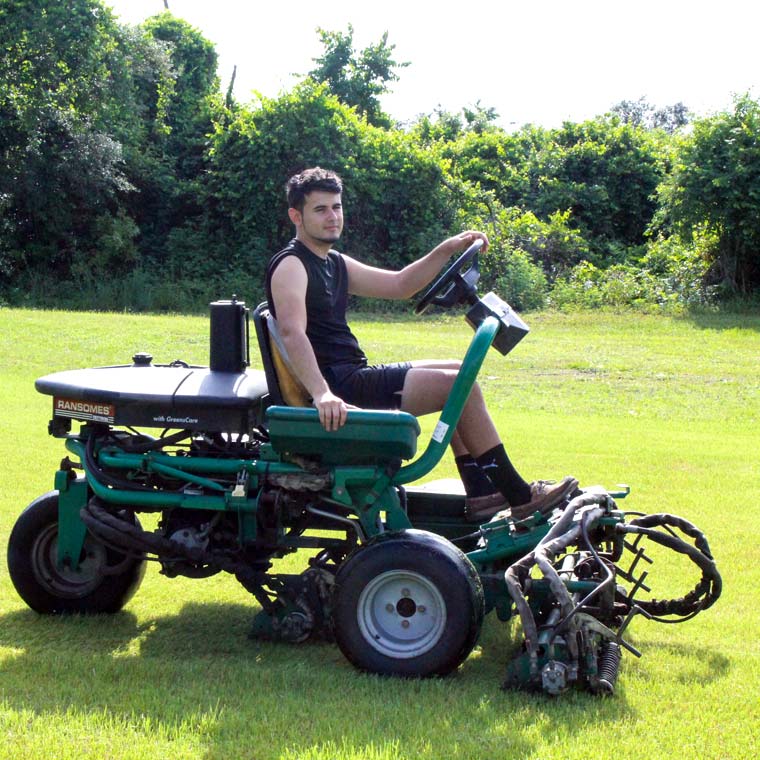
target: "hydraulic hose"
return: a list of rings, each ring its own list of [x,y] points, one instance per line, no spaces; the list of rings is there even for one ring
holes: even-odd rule
[[[505,573],[505,583],[520,616],[526,640],[526,647],[532,658],[537,655],[538,645],[538,628],[533,614],[525,596],[525,590],[532,566],[537,565],[549,583],[551,591],[559,602],[565,623],[572,613],[573,607],[572,599],[565,585],[553,565],[553,561],[559,553],[577,540],[581,527],[574,517],[579,510],[584,509],[589,512],[589,519],[596,519],[604,514],[612,499],[607,493],[583,493],[571,500],[559,519],[531,552],[510,566]]]
[[[705,536],[698,528],[685,519],[665,513],[658,513],[637,518],[629,523],[616,526],[617,531],[627,534],[638,534],[688,557],[701,569],[702,575],[700,580],[692,591],[680,598],[667,600],[636,601],[636,605],[649,614],[655,621],[669,623],[679,623],[692,618],[699,612],[710,607],[720,596],[722,589],[722,581]],[[669,528],[676,528],[694,540],[693,545],[673,534]],[[678,619],[667,619],[663,616],[677,616]],[[656,530],[663,527],[668,532]]]

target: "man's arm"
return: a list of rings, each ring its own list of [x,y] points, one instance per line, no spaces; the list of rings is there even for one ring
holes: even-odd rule
[[[321,423],[328,430],[336,430],[345,423],[347,407],[346,403],[332,393],[318,366],[314,352],[306,333],[307,317],[305,304],[307,284],[307,273],[302,263],[294,256],[288,256],[276,267],[271,280],[271,291],[274,302],[278,328],[288,353],[290,362],[298,378],[312,397],[314,405],[318,410]]]
[[[343,255],[347,268],[349,281],[348,288],[350,293],[361,296],[394,299],[404,299],[409,298],[421,290],[432,281],[447,261],[454,255],[460,253],[476,240],[484,240],[484,252],[488,245],[487,237],[482,233],[474,231],[467,231],[444,241],[426,255],[398,271],[391,271],[369,266],[347,256]]]

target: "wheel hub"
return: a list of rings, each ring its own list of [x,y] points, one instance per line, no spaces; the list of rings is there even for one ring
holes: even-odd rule
[[[399,659],[417,657],[432,649],[440,639],[446,625],[446,610],[444,601],[436,585],[428,578],[420,574],[403,570],[390,570],[376,577],[362,592],[357,609],[358,624],[364,637],[376,650],[388,656]]]
[[[77,598],[82,597],[93,591],[103,580],[103,568],[107,565],[106,549],[100,544],[86,539],[78,569],[74,570],[68,566],[58,567],[57,534],[57,525],[49,525],[37,538],[32,549],[32,568],[37,581],[55,595],[62,598]]]

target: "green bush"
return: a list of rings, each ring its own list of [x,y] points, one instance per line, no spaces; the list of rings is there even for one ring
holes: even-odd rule
[[[676,144],[672,170],[659,187],[659,209],[655,223],[665,230],[699,246],[699,239],[709,229],[714,243],[707,252],[714,267],[714,276],[721,281],[723,294],[729,296],[749,296],[760,288],[760,104],[746,95],[735,98],[733,110],[696,120],[690,133]]]
[[[517,213],[513,209],[506,225],[506,234],[512,245],[526,253],[535,264],[540,265],[548,278],[552,280],[589,256],[590,249],[588,244],[577,230],[570,228],[570,211],[557,212],[550,215],[548,221],[542,221],[531,212]]]
[[[532,262],[530,258],[524,251],[510,246],[508,242],[494,240],[487,253],[482,256],[480,292],[494,291],[517,310],[542,309],[546,302],[547,280],[541,268]]]
[[[600,269],[590,262],[584,260],[572,270],[567,278],[557,281],[549,294],[549,302],[554,308],[565,309],[615,307],[641,305],[642,297],[646,289],[640,279],[647,274],[642,271],[626,265],[616,265],[607,269]]]
[[[617,264],[602,270],[586,260],[571,270],[568,277],[557,281],[549,294],[548,304],[561,309],[594,308],[606,307],[619,308],[623,307],[645,310],[661,309],[671,312],[679,312],[691,307],[708,305],[713,301],[714,289],[704,284],[708,263],[700,247],[686,248],[674,239],[657,239],[649,247],[647,252],[638,264]]]
[[[536,266],[524,252],[516,248],[504,254],[502,262],[495,268],[499,273],[492,279],[491,289],[503,298],[516,309],[522,311],[542,308],[546,305],[547,283],[545,275],[540,268]]]
[[[737,98],[732,111],[695,121],[688,133],[674,134],[613,114],[551,130],[529,125],[510,133],[496,126],[494,111],[479,104],[460,115],[438,110],[436,120],[424,115],[407,130],[390,126],[383,113],[372,123],[365,95],[375,96],[397,75],[387,39],[355,55],[351,34],[322,32],[325,53],[312,73],[326,84],[308,79],[277,98],[260,98],[244,106],[221,98],[214,45],[187,23],[165,12],[138,27],[122,26],[101,0],[38,4],[14,0],[0,7],[0,300],[19,305],[200,312],[207,301],[236,293],[252,304],[262,298],[265,263],[294,233],[285,209],[284,184],[292,174],[314,164],[334,169],[344,177],[345,230],[339,248],[373,265],[399,270],[448,236],[467,227],[486,230],[494,245],[483,259],[484,286],[499,292],[519,308],[540,308],[551,289],[551,303],[564,308],[604,306],[679,309],[708,305],[722,297],[752,299],[760,286],[760,190],[760,104],[747,95]],[[332,61],[344,67],[334,76],[322,76]]]
[[[307,81],[286,95],[237,110],[229,124],[219,125],[213,138],[201,214],[173,232],[168,243],[170,264],[181,276],[208,277],[218,272],[245,271],[255,283],[262,283],[267,260],[292,237],[294,230],[287,216],[284,189],[288,177],[309,166],[319,165],[337,171],[344,180],[345,229],[340,247],[368,263],[398,269],[428,251],[449,233],[455,210],[443,181],[443,164],[433,151],[425,151],[405,133],[373,127],[329,93],[326,86]]]
[[[682,305],[687,306],[706,305],[714,301],[717,291],[716,287],[710,284],[711,262],[714,258],[713,252],[718,242],[715,236],[702,230],[694,236],[692,245],[685,245],[678,237],[658,237],[647,246],[647,251],[641,262],[640,266],[662,283],[662,287]]]

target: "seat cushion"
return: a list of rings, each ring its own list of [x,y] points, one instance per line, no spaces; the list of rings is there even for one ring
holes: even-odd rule
[[[336,431],[328,431],[320,424],[317,409],[274,406],[268,409],[266,417],[268,430],[273,448],[280,455],[286,454],[306,456],[325,464],[383,463],[395,459],[409,460],[415,455],[420,428],[417,419],[408,413],[396,411],[352,410],[348,412],[346,424]]]

